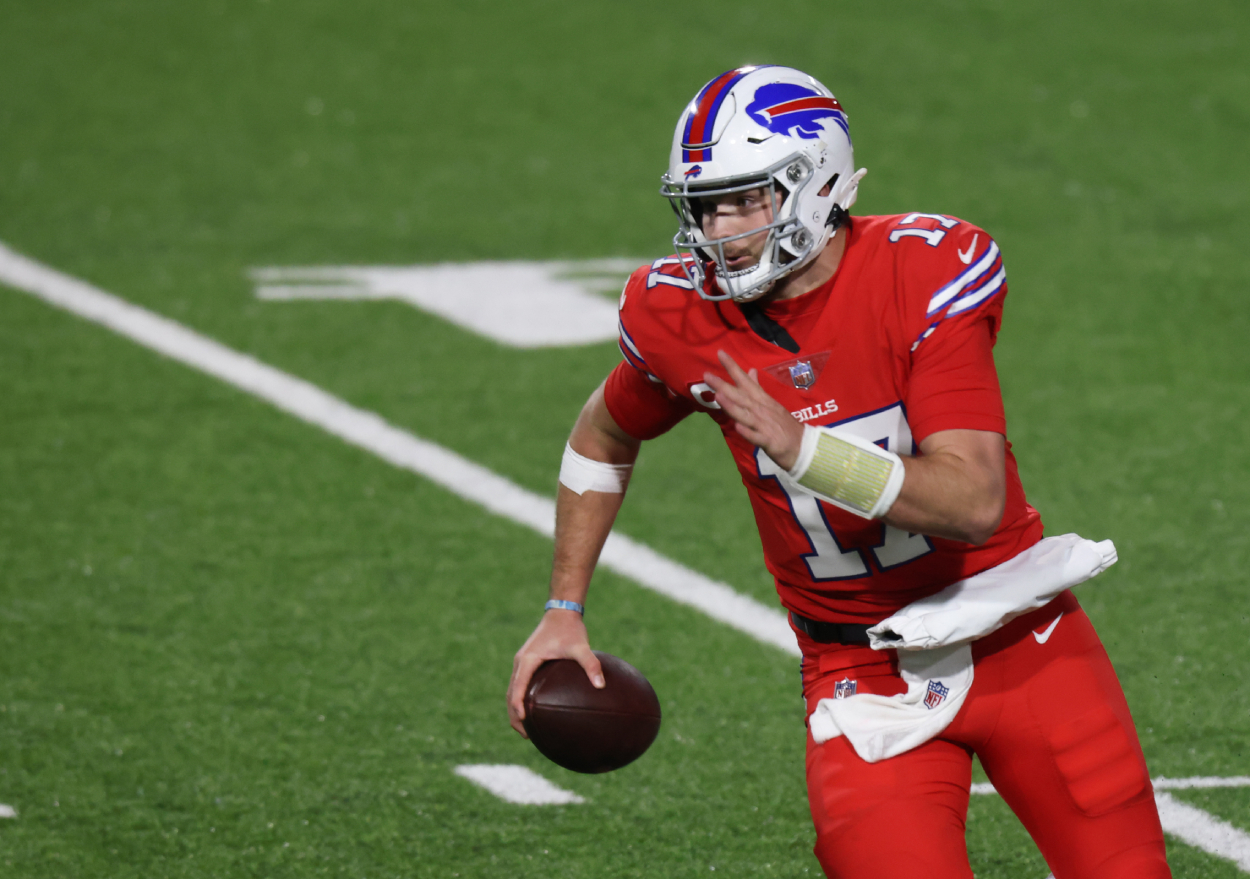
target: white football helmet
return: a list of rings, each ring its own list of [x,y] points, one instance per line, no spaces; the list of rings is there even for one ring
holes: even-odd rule
[[[728,70],[704,86],[683,113],[676,128],[668,169],[662,178],[661,193],[670,200],[681,224],[673,242],[687,277],[704,299],[746,302],[764,296],[778,279],[814,260],[841,226],[856,198],[858,184],[866,170],[855,170],[846,114],[830,90],[809,75],[788,67],[760,66]],[[773,220],[764,226],[730,237],[708,239],[702,230],[699,199],[761,188],[766,190],[773,204]],[[770,233],[759,263],[748,269],[730,271],[725,262],[724,244],[762,231]],[[709,265],[714,272],[720,296],[703,290]],[[826,195],[819,194],[828,183],[832,185]]]

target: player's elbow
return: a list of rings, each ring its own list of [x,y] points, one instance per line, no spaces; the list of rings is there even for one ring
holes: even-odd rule
[[[987,542],[996,532],[1002,520],[1005,508],[1005,492],[989,491],[969,506],[963,529],[965,542],[975,545],[981,545]]]

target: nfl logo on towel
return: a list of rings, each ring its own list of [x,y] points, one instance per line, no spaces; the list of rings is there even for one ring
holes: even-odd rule
[[[805,389],[811,386],[815,381],[815,375],[812,367],[810,363],[806,361],[801,361],[789,367],[790,376],[795,387],[801,389]]]
[[[926,708],[931,709],[935,708],[942,703],[949,692],[949,688],[943,685],[937,680],[930,681],[924,702]]]
[[[845,677],[842,681],[836,683],[834,695],[834,699],[843,699],[855,695],[857,687],[857,680],[853,680]]]

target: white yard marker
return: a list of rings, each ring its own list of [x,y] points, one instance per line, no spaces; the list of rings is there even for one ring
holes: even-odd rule
[[[353,406],[314,385],[225,346],[182,325],[23,256],[0,244],[0,281],[110,329],[176,361],[213,376],[378,457],[395,466],[423,476],[463,498],[551,538],[554,532],[554,503],[445,448],[391,425],[377,414]],[[642,585],[795,656],[800,653],[784,614],[674,561],[629,538],[612,533],[601,556],[601,565]]]
[[[262,300],[283,301],[302,299],[386,299],[406,302],[502,344],[523,348],[588,344],[614,340],[618,334],[616,297],[629,274],[644,263],[640,260],[617,259],[570,262],[486,262],[403,267],[381,266],[276,267],[253,269],[250,276],[258,285],[255,295]]]
[[[17,818],[17,812],[14,807],[10,806],[11,805],[0,804],[0,818]]]
[[[1198,808],[1177,800],[1163,790],[1172,790],[1250,787],[1250,776],[1234,776],[1230,777],[1195,777],[1175,779],[1160,777],[1153,780],[1156,801],[1164,831],[1205,852],[1235,862],[1243,871],[1250,872],[1250,834]],[[997,793],[993,785],[989,782],[972,784],[971,789],[972,794],[988,795]]]
[[[478,764],[457,766],[454,773],[477,784],[496,796],[508,802],[527,805],[564,804],[579,804],[585,802],[582,797],[558,787],[528,768],[518,765],[503,765]]]

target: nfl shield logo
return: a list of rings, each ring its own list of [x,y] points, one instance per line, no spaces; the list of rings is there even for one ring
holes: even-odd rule
[[[924,703],[927,709],[934,709],[942,703],[949,692],[949,688],[941,684],[940,681],[932,680],[929,684]]]
[[[837,682],[835,687],[834,698],[840,700],[855,695],[857,687],[857,680],[853,680],[845,677],[842,681]]]
[[[811,364],[807,361],[801,361],[796,364],[790,366],[789,371],[791,379],[795,387],[801,389],[805,389],[811,386],[815,381],[815,375]]]

